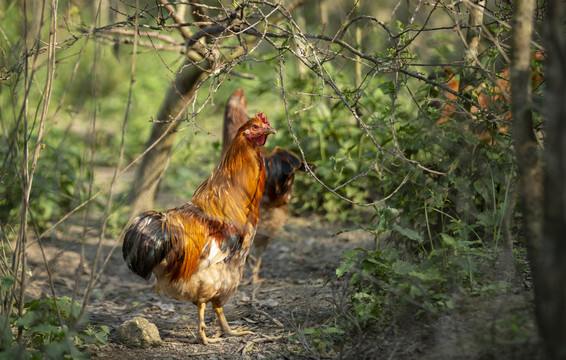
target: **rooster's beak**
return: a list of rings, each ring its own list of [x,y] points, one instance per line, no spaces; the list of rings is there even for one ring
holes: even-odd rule
[[[277,132],[274,128],[270,127],[269,127],[265,129],[264,130],[264,134],[276,134]]]

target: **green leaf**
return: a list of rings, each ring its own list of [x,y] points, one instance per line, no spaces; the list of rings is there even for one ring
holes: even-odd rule
[[[0,314],[0,334],[2,334],[0,337],[1,341],[0,345],[1,349],[7,349],[11,347],[13,339],[13,335],[10,327],[10,323],[6,317],[2,314]]]
[[[395,231],[411,240],[418,241],[420,244],[422,241],[422,236],[417,232],[411,229],[400,227],[399,225],[395,225],[392,230]]]
[[[336,270],[336,276],[339,278],[351,270],[352,266],[347,266],[349,265],[342,263]]]
[[[306,328],[302,330],[303,334],[308,335],[310,335],[315,334],[316,330],[315,328],[311,327],[310,328]]]
[[[415,266],[406,261],[401,260],[397,260],[399,261],[395,261],[392,265],[392,269],[397,273],[402,274],[407,274],[412,271],[415,267]]]
[[[325,333],[330,334],[344,334],[345,332],[345,331],[339,328],[335,327],[326,327],[324,330]]]
[[[34,333],[37,333],[47,335],[55,335],[59,334],[62,330],[59,326],[52,325],[43,323],[45,324],[37,324],[39,325],[33,327],[32,329]]]
[[[439,234],[441,235],[442,242],[447,246],[454,248],[457,246],[457,241],[451,236],[444,233]]]
[[[100,331],[95,332],[95,337],[96,341],[100,344],[106,344],[108,340],[109,330],[108,326],[104,325],[100,325]]]
[[[19,326],[28,327],[33,325],[37,319],[41,318],[41,314],[35,311],[31,310],[32,311],[28,311],[21,317],[16,321],[16,326]]]
[[[14,283],[14,277],[11,275],[5,275],[7,276],[2,276],[0,279],[1,292],[2,292],[3,297],[5,296],[7,292]]]
[[[394,82],[390,81],[385,81],[387,82],[383,82],[379,87],[383,92],[385,94],[390,95],[395,94],[395,86]]]
[[[358,254],[358,251],[354,250],[348,250],[343,253],[342,252],[342,257],[347,259],[351,259],[355,258]]]
[[[341,234],[357,230],[362,229],[362,230],[366,230],[366,227],[364,227],[360,225],[356,225],[356,226],[344,229],[341,230],[332,235],[334,237]]]

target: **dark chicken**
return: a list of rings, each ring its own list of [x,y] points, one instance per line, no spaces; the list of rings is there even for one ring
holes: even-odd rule
[[[263,252],[265,251],[274,235],[276,235],[286,223],[289,217],[289,206],[292,196],[292,186],[296,172],[306,172],[305,164],[296,154],[289,150],[276,147],[270,154],[265,148],[261,148],[261,156],[263,157],[266,170],[265,188],[260,207],[258,230],[252,247],[253,251],[248,258],[248,263],[252,271],[252,281],[255,283],[259,282],[259,271],[261,264]],[[226,104],[223,131],[223,152],[227,148],[227,144],[233,137],[236,129],[244,123],[248,117],[246,110],[246,102],[243,88],[238,88],[230,97]],[[309,168],[313,171],[317,170],[314,164],[308,163]]]
[[[211,302],[216,313],[223,333],[231,335],[243,335],[251,332],[231,329],[226,320],[222,308],[235,292],[241,279],[244,264],[257,229],[259,208],[265,184],[265,166],[260,154],[268,135],[276,133],[263,114],[259,113],[239,127],[236,134],[208,179],[201,184],[187,203],[176,208],[162,212],[148,211],[137,217],[123,237],[123,256],[129,268],[138,275],[148,280],[153,272],[157,280],[155,287],[158,294],[165,294],[175,299],[192,301],[198,308],[198,339],[204,343],[219,341],[221,339],[208,339],[205,333],[204,313],[207,302]]]
[[[223,132],[222,153],[224,153],[230,144],[239,127],[247,121],[248,117],[246,109],[247,105],[244,94],[244,90],[242,88],[238,88],[230,97],[225,107]]]

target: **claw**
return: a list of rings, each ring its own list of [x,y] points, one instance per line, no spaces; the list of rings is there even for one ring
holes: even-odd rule
[[[234,336],[239,336],[251,334],[255,334],[251,331],[249,331],[240,329],[234,330],[231,329],[227,330],[223,330],[223,333],[226,334]]]
[[[207,327],[204,321],[204,314],[206,303],[197,303],[198,310],[199,322],[198,333],[196,341],[200,342],[206,345],[210,343],[217,343],[224,340],[218,337],[212,338],[208,338],[206,335],[205,330]],[[253,334],[253,332],[240,329],[234,330],[231,329],[227,322],[221,306],[217,306],[217,305],[213,303],[213,308],[217,315],[220,323],[221,333],[224,335],[238,336],[250,334]]]
[[[250,254],[247,259],[248,266],[250,267],[252,273],[251,277],[251,281],[253,285],[261,283],[261,282],[265,280],[259,277],[259,271],[261,266],[262,258],[262,254],[260,254],[256,257]],[[250,280],[248,280],[244,283],[240,283],[243,285],[248,285],[250,282]]]
[[[224,340],[221,338],[207,338],[205,334],[203,339],[202,339],[204,344],[207,345],[210,343],[218,343]]]
[[[231,329],[226,319],[221,306],[217,306],[217,305],[213,303],[213,309],[216,313],[218,317],[222,331],[223,335],[240,336],[250,334],[254,334],[250,331],[242,330],[243,329],[233,330]]]

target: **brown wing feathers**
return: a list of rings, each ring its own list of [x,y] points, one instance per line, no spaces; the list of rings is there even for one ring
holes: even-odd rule
[[[171,250],[167,255],[166,263],[167,265],[167,271],[171,277],[171,281],[175,281],[183,278],[190,278],[191,274],[196,270],[200,256],[206,237],[206,231],[202,218],[197,216],[190,208],[191,203],[189,203],[167,212],[167,216],[163,224],[163,230],[164,238],[170,242],[171,246]]]

